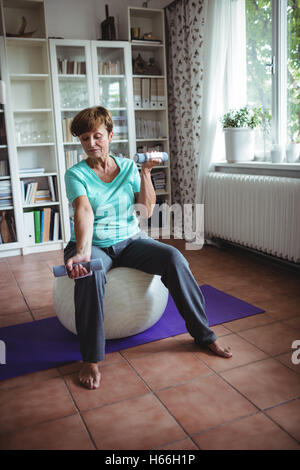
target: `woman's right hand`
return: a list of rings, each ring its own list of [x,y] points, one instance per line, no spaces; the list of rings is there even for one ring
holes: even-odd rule
[[[87,262],[91,261],[90,260],[90,255],[88,254],[83,254],[77,253],[76,255],[68,259],[65,265],[68,272],[68,276],[72,279],[83,276],[87,275],[88,273],[87,269],[83,267],[80,263]],[[78,265],[74,266],[72,266],[76,263]]]

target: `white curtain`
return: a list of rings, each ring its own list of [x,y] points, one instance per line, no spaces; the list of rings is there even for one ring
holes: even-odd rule
[[[237,108],[246,104],[246,42],[245,19],[245,0],[207,0],[207,12],[204,41],[204,66],[202,116],[199,142],[197,154],[197,166],[196,203],[200,204],[205,202],[205,174],[209,171],[212,162],[222,158],[223,136],[219,120],[223,113],[232,108]]]

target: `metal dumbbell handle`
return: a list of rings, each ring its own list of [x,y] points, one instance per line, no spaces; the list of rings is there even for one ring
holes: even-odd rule
[[[142,163],[146,162],[150,160],[157,159],[161,159],[163,162],[168,160],[168,154],[165,152],[151,152],[147,153],[138,153],[134,155],[134,161],[137,163]]]
[[[101,259],[94,259],[89,262],[77,263],[73,264],[73,268],[74,267],[79,264],[80,264],[90,272],[88,273],[92,273],[92,271],[98,270],[102,270],[103,268],[103,264]],[[67,276],[68,272],[65,265],[62,265],[58,266],[54,266],[53,269],[53,273],[55,277]]]

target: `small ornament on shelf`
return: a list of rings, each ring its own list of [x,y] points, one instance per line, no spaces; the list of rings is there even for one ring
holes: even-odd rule
[[[150,75],[161,75],[161,70],[159,66],[155,61],[154,57],[149,58],[149,62],[147,63],[142,57],[140,53],[136,58],[133,58],[133,74]]]
[[[25,32],[27,24],[27,21],[25,17],[26,16],[22,16],[22,20],[20,28],[17,34],[7,33],[6,36],[9,37],[13,37],[28,38],[32,38],[33,34],[37,32],[39,30],[37,29],[36,29],[30,32]]]
[[[109,15],[108,5],[106,3],[105,8],[106,14],[106,18],[101,24],[101,28],[102,40],[116,40],[116,32],[115,28],[114,17],[110,16]]]

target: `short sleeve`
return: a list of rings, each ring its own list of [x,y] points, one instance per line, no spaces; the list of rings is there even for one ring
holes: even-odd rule
[[[87,192],[85,186],[81,180],[73,172],[67,171],[65,174],[65,180],[67,197],[71,204],[77,197],[82,196],[86,196]]]
[[[134,162],[133,167],[133,192],[136,193],[140,192],[140,185],[141,181],[139,172],[136,164]]]

